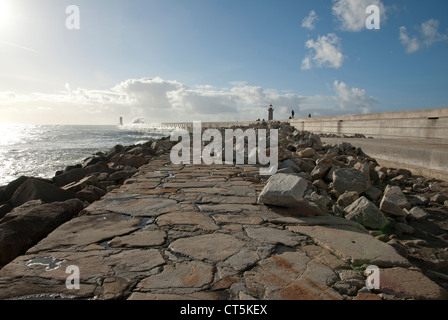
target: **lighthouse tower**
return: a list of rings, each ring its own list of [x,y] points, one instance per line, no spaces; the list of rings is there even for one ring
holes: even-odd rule
[[[268,116],[268,120],[271,121],[273,120],[273,114],[274,110],[272,105],[270,105],[270,108],[268,110],[269,114]]]

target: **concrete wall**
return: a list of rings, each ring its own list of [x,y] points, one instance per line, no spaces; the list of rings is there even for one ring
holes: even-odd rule
[[[438,109],[432,109],[408,111],[353,115],[322,117],[297,119],[289,120],[292,125],[300,130],[310,131],[316,133],[324,133],[342,135],[346,135],[363,134],[367,137],[380,138],[406,138],[429,139],[437,139],[446,140],[442,143],[448,143],[448,108],[442,108]]]

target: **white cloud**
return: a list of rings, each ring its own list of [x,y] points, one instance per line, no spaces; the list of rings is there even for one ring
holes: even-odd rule
[[[309,50],[310,48],[310,52],[302,61],[302,69],[305,70],[311,69],[313,66],[318,67],[326,67],[333,68],[337,69],[341,67],[345,58],[342,51],[341,39],[337,37],[335,33],[330,33],[325,36],[318,36],[318,39],[315,41],[311,39],[306,42],[305,45]]]
[[[406,47],[406,51],[407,53],[411,53],[415,52],[419,50],[421,45],[417,37],[409,37],[406,27],[402,26],[401,28],[400,26],[400,33],[399,38],[402,44]]]
[[[334,4],[332,10],[334,16],[339,23],[342,30],[347,31],[358,32],[366,29],[366,18],[369,16],[366,13],[366,8],[371,5],[376,5],[380,10],[382,22],[387,18],[385,14],[386,10],[384,4],[379,0],[333,0]]]
[[[336,104],[336,107],[342,111],[357,112],[367,113],[371,111],[375,98],[367,96],[365,90],[357,88],[351,88],[346,84],[344,82],[340,82],[336,80],[333,84],[333,89],[336,95],[333,98]]]
[[[94,90],[82,88],[75,89],[66,84],[65,91],[60,91],[54,94],[36,93],[25,95],[17,95],[12,92],[0,93],[0,112],[8,110],[8,114],[2,114],[2,120],[8,117],[9,121],[43,122],[56,121],[61,124],[100,124],[115,123],[119,116],[124,116],[128,121],[137,117],[144,117],[149,122],[180,121],[236,121],[251,120],[267,118],[267,110],[270,103],[276,106],[276,118],[288,118],[291,109],[300,110],[299,105],[304,98],[298,95],[286,93],[282,93],[257,86],[250,86],[241,82],[230,88],[217,89],[209,85],[198,85],[191,88],[177,81],[158,78],[129,79],[118,84],[108,90]],[[27,120],[22,116],[26,111]]]
[[[318,18],[318,17],[314,10],[311,10],[309,15],[302,20],[302,27],[307,29],[312,30],[315,28],[315,23],[317,22]]]
[[[412,53],[417,51],[423,47],[429,47],[437,42],[444,41],[448,40],[448,35],[439,33],[439,21],[435,19],[430,19],[422,23],[420,27],[418,27],[419,35],[409,36],[406,26],[401,26],[399,30],[400,31],[399,36],[400,41],[405,48],[407,53]]]

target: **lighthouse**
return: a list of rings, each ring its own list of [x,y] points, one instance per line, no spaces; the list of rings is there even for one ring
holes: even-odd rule
[[[268,110],[269,114],[268,116],[268,120],[271,121],[273,120],[273,114],[274,110],[272,104],[271,104],[269,109]]]

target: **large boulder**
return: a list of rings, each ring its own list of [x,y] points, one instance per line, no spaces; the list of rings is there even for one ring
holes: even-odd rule
[[[20,214],[16,215],[9,220],[0,224],[0,266],[4,266],[18,256],[22,254],[31,247],[44,238],[51,232],[61,225],[74,217],[83,209],[83,205],[81,201],[77,199],[72,199],[64,202],[56,202],[49,204],[45,204],[38,206],[31,206],[29,210],[23,210]]]
[[[75,197],[75,193],[70,191],[63,190],[54,185],[41,180],[40,179],[30,178],[23,183],[15,192],[11,200],[13,206],[16,207],[21,205],[31,200],[35,200],[39,199],[47,203],[51,202],[64,201]]]
[[[307,187],[308,181],[296,175],[290,174],[279,173],[270,177],[265,187],[259,196],[258,201],[260,203],[268,204],[283,207],[294,207],[301,204],[300,200],[303,198],[303,194]]]
[[[332,167],[333,163],[330,159],[324,158],[322,158],[316,161],[316,165],[315,167],[310,174],[313,181],[314,180],[320,179],[322,178],[327,174],[331,167]]]
[[[383,197],[380,204],[380,209],[385,213],[391,216],[396,217],[406,217],[406,212],[402,209],[410,209],[410,205],[400,187],[388,185],[385,190]]]
[[[363,196],[344,209],[344,213],[346,214],[346,219],[358,222],[368,229],[382,229],[388,224],[388,220],[383,214],[376,206],[376,205]]]
[[[73,182],[78,181],[82,179],[87,175],[88,171],[84,168],[75,168],[68,171],[66,171],[61,174],[54,177],[53,178],[53,182],[54,180],[56,186],[61,187],[69,184]]]
[[[339,194],[343,194],[347,191],[354,191],[360,194],[368,190],[370,186],[370,182],[366,175],[362,172],[354,168],[343,168],[334,171],[332,176],[333,180],[333,187]]]
[[[120,153],[112,157],[110,161],[109,166],[114,167],[112,168],[123,167],[131,167],[138,168],[143,165],[147,163],[148,161],[144,156],[131,154]]]
[[[86,186],[83,190],[79,191],[76,193],[76,197],[82,201],[86,201],[90,203],[92,203],[96,201],[101,199],[106,193],[106,192],[99,188],[92,185],[88,185],[90,186]]]
[[[20,176],[20,177],[9,183],[4,189],[4,195],[6,200],[7,200],[11,199],[15,192],[25,181],[29,179],[28,177],[24,176]]]
[[[384,194],[383,199],[387,199],[390,202],[392,202],[402,209],[408,209],[412,208],[406,197],[399,186],[395,186],[387,185],[384,191]]]

